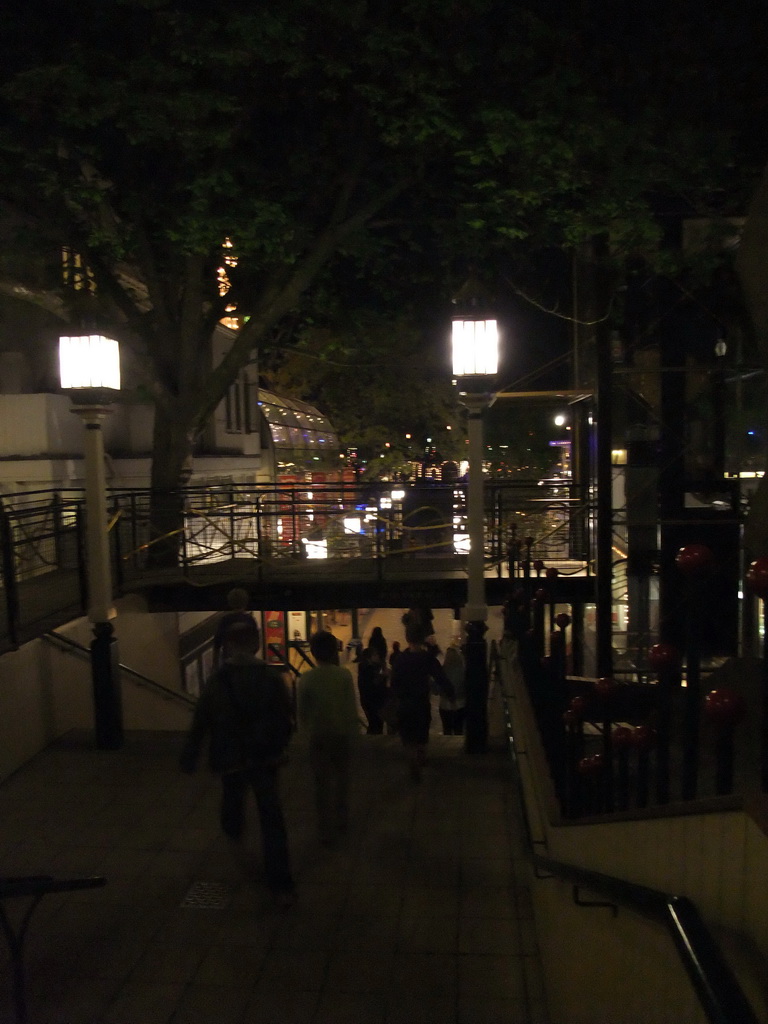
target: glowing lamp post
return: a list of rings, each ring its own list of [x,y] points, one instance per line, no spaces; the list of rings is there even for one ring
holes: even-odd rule
[[[59,348],[61,388],[69,392],[74,404],[73,412],[82,419],[85,430],[85,489],[88,580],[88,615],[92,624],[94,637],[91,643],[91,661],[96,745],[102,749],[118,749],[123,743],[123,729],[118,650],[111,620],[113,612],[106,502],[106,484],[102,422],[111,412],[109,405],[120,388],[119,347],[117,341],[98,335],[60,337]]]
[[[488,727],[487,709],[488,687],[487,647],[485,637],[488,612],[485,593],[483,471],[483,412],[493,403],[495,396],[493,389],[498,368],[498,328],[496,319],[487,317],[479,310],[477,298],[467,293],[465,303],[460,297],[456,302],[467,310],[456,314],[452,321],[453,372],[458,381],[460,401],[468,410],[469,470],[467,508],[469,546],[468,559],[468,590],[464,616],[467,634],[466,657],[466,713],[465,748],[468,753],[482,753],[487,749]]]

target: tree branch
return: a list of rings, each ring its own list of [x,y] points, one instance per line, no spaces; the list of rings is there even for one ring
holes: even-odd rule
[[[65,302],[57,293],[43,289],[34,289],[16,281],[0,280],[0,293],[43,309],[64,321],[69,321],[69,313]]]
[[[326,227],[306,254],[294,267],[286,280],[282,267],[263,290],[260,303],[246,324],[240,329],[232,347],[205,382],[205,395],[196,415],[196,424],[203,424],[210,415],[243,365],[249,360],[252,349],[283,316],[296,306],[303,294],[342,243],[363,228],[374,215],[405,190],[411,182],[411,178],[403,178],[371,199],[352,214],[343,219],[338,219],[349,198],[347,194],[349,183],[344,186]]]

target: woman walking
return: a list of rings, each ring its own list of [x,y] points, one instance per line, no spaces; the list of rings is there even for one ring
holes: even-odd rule
[[[376,653],[382,665],[387,665],[388,657],[388,644],[379,625],[373,628],[369,641],[368,648]]]
[[[407,647],[398,657],[392,667],[392,688],[398,702],[398,730],[407,754],[410,776],[415,783],[421,780],[422,769],[426,761],[426,754],[431,718],[431,706],[430,695],[433,689],[451,696],[453,688],[438,659],[427,649],[424,628],[419,624],[409,624],[406,628]]]

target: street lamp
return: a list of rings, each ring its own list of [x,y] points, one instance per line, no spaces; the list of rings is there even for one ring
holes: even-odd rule
[[[88,587],[88,613],[94,636],[90,646],[94,707],[95,741],[99,749],[118,749],[123,744],[123,729],[118,647],[110,619],[114,616],[107,523],[106,484],[102,422],[112,412],[109,406],[120,387],[119,347],[117,341],[98,335],[60,337],[59,343],[61,389],[68,391],[74,404],[72,411],[82,419],[85,430],[85,487]]]
[[[463,616],[467,633],[466,654],[466,709],[465,750],[469,753],[482,753],[487,749],[488,729],[487,705],[489,681],[485,635],[488,612],[485,595],[483,467],[483,437],[482,414],[495,400],[494,384],[498,368],[498,327],[496,319],[486,314],[473,286],[468,282],[454,301],[458,309],[452,321],[453,372],[459,383],[459,400],[468,410],[469,470],[467,509],[469,545],[468,560],[468,594]]]

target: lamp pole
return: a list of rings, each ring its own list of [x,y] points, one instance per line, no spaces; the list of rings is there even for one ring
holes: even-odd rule
[[[97,335],[60,338],[60,360],[62,388],[70,391],[74,404],[72,411],[84,424],[86,531],[86,542],[88,567],[88,615],[94,632],[90,647],[94,711],[95,742],[98,749],[119,749],[123,743],[123,723],[118,646],[111,620],[114,616],[106,503],[106,481],[102,424],[111,411],[108,402],[119,387],[119,350],[116,342]]]
[[[498,367],[498,322],[484,314],[469,282],[455,302],[464,308],[464,312],[454,316],[452,321],[453,371],[460,384],[459,400],[468,409],[469,472],[467,506],[469,544],[467,601],[463,615],[467,637],[465,667],[466,711],[465,750],[472,755],[487,751],[488,732],[487,704],[489,685],[487,644],[485,638],[488,614],[485,589],[485,559],[483,471],[483,412],[494,402],[495,394],[488,386],[494,382]]]

